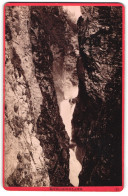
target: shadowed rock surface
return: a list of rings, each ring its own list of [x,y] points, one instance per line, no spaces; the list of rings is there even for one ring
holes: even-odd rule
[[[6,7],[5,66],[5,169],[5,186],[18,187],[72,186],[68,176],[73,176],[78,175],[82,164],[82,169],[78,178],[76,176],[77,182],[73,179],[75,184],[79,184],[79,186],[112,186],[121,185],[121,145],[122,135],[121,131],[122,79],[122,12],[121,7],[104,7],[82,6],[81,9],[82,16],[78,19],[77,25],[72,21],[70,12],[65,12],[61,6],[17,6],[11,7]],[[69,137],[72,131],[72,137]]]
[[[78,20],[78,35],[80,55],[77,62],[77,70],[79,82],[79,90],[78,99],[74,113],[72,122],[73,126],[73,140],[77,145],[77,156],[82,164],[82,170],[79,176],[80,181],[79,186],[104,186],[121,185],[121,144],[122,136],[121,138],[122,123],[121,119],[122,101],[122,86],[122,44],[122,7],[94,7],[90,6],[86,7],[81,7],[82,15]]]
[[[57,65],[62,66],[58,68],[62,71],[64,66],[58,61],[63,61],[65,57],[65,52],[68,45],[65,35],[65,31],[66,19],[61,8],[55,7],[32,7],[23,6],[19,7],[6,7],[6,71],[5,75],[6,79],[5,86],[6,93],[5,108],[5,163],[5,185],[8,186],[59,186],[69,186],[69,139],[59,112],[59,108],[55,88],[57,84],[56,80],[62,76],[58,72]],[[63,97],[63,91],[59,86],[58,94],[58,98],[60,93],[60,101]],[[59,48],[59,55],[57,61],[56,48]],[[76,55],[73,56],[76,62]],[[76,65],[73,62],[74,70]],[[55,25],[59,27],[56,30]],[[54,61],[59,63],[54,64]],[[53,80],[53,74],[54,76],[54,83]]]
[[[57,39],[60,38],[53,28],[54,28],[56,22],[58,22],[59,27],[57,30],[64,33],[64,25],[60,18],[56,16],[58,13],[58,8],[50,7],[51,8],[45,7],[31,7],[31,27],[30,36],[32,47],[33,61],[35,65],[35,75],[39,84],[42,93],[43,101],[41,107],[41,113],[38,118],[37,123],[37,136],[44,151],[50,179],[50,186],[69,186],[69,138],[66,131],[65,132],[65,127],[60,116],[54,84],[52,72],[53,59],[53,55],[50,46],[51,42],[56,41],[54,42],[59,42],[60,45],[65,45],[63,38],[62,36],[62,40]],[[58,36],[55,41],[51,36],[52,36]],[[49,32],[53,30],[53,33]],[[61,31],[61,27],[63,28]]]

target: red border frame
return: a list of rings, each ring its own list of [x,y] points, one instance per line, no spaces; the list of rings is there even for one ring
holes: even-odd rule
[[[25,2],[27,3],[6,3],[4,6],[4,13],[3,18],[4,18],[3,22],[4,27],[2,28],[4,29],[3,34],[3,186],[5,190],[14,191],[109,191],[113,192],[118,191],[122,191],[124,186],[124,75],[124,65],[125,57],[124,53],[125,47],[125,8],[123,4],[119,3],[74,3],[63,2],[55,3],[48,2],[42,3],[36,2],[38,3],[31,3]],[[80,187],[5,187],[4,182],[4,163],[5,159],[4,154],[5,150],[4,146],[4,142],[5,136],[4,138],[5,132],[5,126],[4,128],[5,120],[4,118],[5,114],[5,10],[6,6],[63,6],[61,5],[66,6],[121,6],[122,8],[122,186],[100,186]]]

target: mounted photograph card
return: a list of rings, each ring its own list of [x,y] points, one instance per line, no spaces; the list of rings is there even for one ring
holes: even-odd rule
[[[124,6],[119,3],[7,3],[4,7],[4,52],[3,111],[3,186],[6,190],[55,191],[122,191],[124,183]]]

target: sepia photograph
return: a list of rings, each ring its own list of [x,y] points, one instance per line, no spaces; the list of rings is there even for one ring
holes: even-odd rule
[[[99,186],[102,190],[112,190],[119,191],[123,189],[123,120],[124,62],[123,58],[124,52],[124,8],[122,4],[116,3],[91,3],[7,3],[4,7],[4,132],[3,172],[4,178],[4,188],[9,191],[13,186],[13,190],[19,190],[24,187],[26,188],[39,187],[43,190],[65,190],[69,191],[74,190],[81,191],[92,190]]]

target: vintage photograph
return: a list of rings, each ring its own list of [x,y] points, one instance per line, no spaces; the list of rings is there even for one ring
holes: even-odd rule
[[[122,38],[123,18],[123,9],[121,4],[115,5],[87,5],[74,4],[70,5],[61,3],[60,4],[34,5],[18,5],[9,3],[5,5],[5,20],[4,24],[5,34],[4,40],[5,46],[5,63],[4,88],[5,92],[4,99],[4,170],[4,187],[82,187],[89,187],[122,186],[122,72],[123,62],[122,58],[123,50]]]

